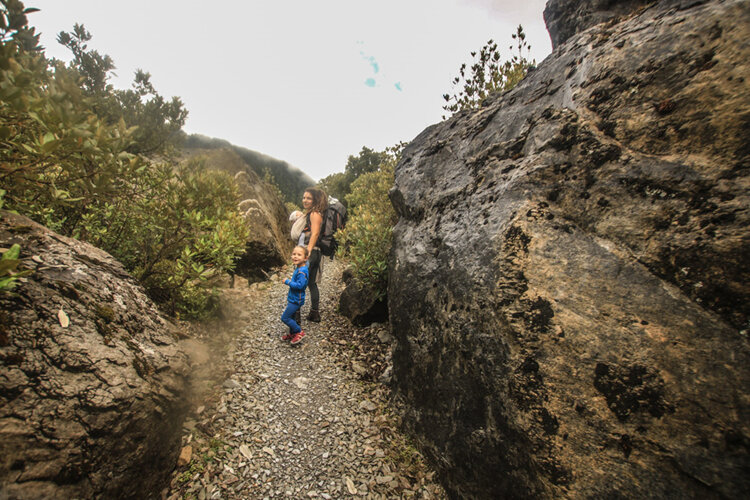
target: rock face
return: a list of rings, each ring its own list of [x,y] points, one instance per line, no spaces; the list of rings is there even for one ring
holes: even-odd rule
[[[395,229],[388,290],[390,319],[398,343],[394,351],[394,385],[407,404],[406,421],[442,474],[445,486],[458,498],[694,498],[737,497],[750,490],[750,352],[748,341],[750,310],[750,105],[749,64],[750,2],[730,1],[658,2],[616,23],[599,24],[569,38],[511,92],[492,98],[477,112],[465,112],[424,131],[404,151],[390,196],[400,218]]]
[[[199,156],[205,159],[207,168],[226,171],[234,176],[239,189],[240,199],[239,208],[245,215],[250,231],[245,254],[239,259],[235,270],[236,274],[248,279],[250,283],[266,280],[265,272],[288,261],[293,245],[289,235],[290,227],[287,210],[282,201],[269,184],[259,178],[232,149],[225,148],[216,150],[206,149],[195,149],[187,151],[188,156]]]
[[[23,217],[0,211],[0,247],[7,248],[16,243],[20,244],[23,265],[34,272],[13,290],[14,296],[0,291],[0,497],[17,499],[58,498],[149,498],[157,495],[177,461],[184,410],[182,400],[188,373],[187,357],[176,344],[174,328],[162,318],[144,292],[113,257],[85,243],[60,236]]]
[[[647,5],[655,3],[654,0],[549,0],[544,11],[544,19],[554,48],[574,35],[583,31],[595,25],[607,22],[615,23],[625,17],[631,16]],[[688,5],[694,2],[683,2],[678,0],[671,2],[678,6],[683,4]]]
[[[358,283],[354,278],[350,268],[343,272],[342,278],[346,286],[342,292],[339,299],[339,312],[346,317],[356,326],[368,326],[373,323],[385,323],[388,319],[387,302],[385,297],[378,297],[376,292],[371,288]]]

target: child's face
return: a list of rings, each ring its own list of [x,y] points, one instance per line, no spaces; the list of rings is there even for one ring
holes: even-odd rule
[[[297,247],[293,249],[291,257],[292,261],[295,266],[299,266],[305,262],[306,258],[303,249]]]

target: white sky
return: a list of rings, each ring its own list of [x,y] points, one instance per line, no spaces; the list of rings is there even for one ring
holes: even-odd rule
[[[478,51],[490,37],[496,41],[504,57],[510,58],[511,33],[522,23],[537,63],[549,54],[551,46],[542,18],[545,0],[211,0],[131,0],[127,2],[96,0],[24,0],[25,6],[42,10],[29,16],[30,25],[36,27],[48,55],[69,61],[69,52],[55,41],[58,31],[71,31],[75,22],[83,24],[94,36],[88,46],[112,57],[117,67],[114,87],[128,88],[138,67],[151,73],[154,86],[164,97],[179,96],[190,113],[184,131],[220,138],[290,163],[316,179],[344,170],[348,155],[356,155],[363,145],[379,151],[400,141],[410,141],[426,127],[441,120],[444,93],[451,92],[451,81],[462,63],[471,61],[470,51]]]

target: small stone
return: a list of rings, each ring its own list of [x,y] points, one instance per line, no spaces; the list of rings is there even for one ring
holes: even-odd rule
[[[359,404],[359,408],[364,409],[368,411],[374,411],[377,409],[377,405],[368,400],[364,400]]]
[[[346,477],[345,480],[346,485],[348,490],[350,494],[354,495],[358,492],[353,482],[350,478]]]
[[[239,388],[240,384],[234,380],[230,379],[228,379],[223,383],[223,387],[228,389],[232,389]]]
[[[253,459],[252,458],[252,454],[248,446],[243,444],[239,448],[240,453],[246,458],[249,460]]]
[[[381,343],[386,344],[390,344],[394,339],[394,338],[387,330],[383,330],[378,333],[378,338]]]
[[[352,361],[351,366],[352,366],[352,370],[359,375],[363,375],[367,373],[367,369],[356,361]]]
[[[299,377],[292,380],[292,383],[298,387],[300,389],[306,389],[307,385],[310,380],[310,379],[303,377]]]
[[[189,445],[182,448],[177,463],[178,467],[183,467],[190,463],[192,456],[192,446]]]

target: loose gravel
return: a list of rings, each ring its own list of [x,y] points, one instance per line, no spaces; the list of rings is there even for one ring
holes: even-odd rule
[[[282,269],[266,282],[225,291],[229,317],[220,335],[213,331],[214,351],[224,350],[222,361],[211,368],[214,387],[193,403],[197,406],[186,424],[180,461],[172,476],[171,485],[162,495],[164,499],[330,498],[406,498],[441,499],[447,497],[419,453],[399,431],[398,411],[386,387],[376,379],[387,380],[388,355],[392,339],[385,324],[358,329],[334,312],[341,289],[341,263],[328,261],[321,286],[321,323],[302,322],[307,337],[296,347],[279,339],[286,327],[279,320],[288,290],[282,281],[291,274],[291,268]],[[214,339],[230,339],[231,344],[217,347]]]

